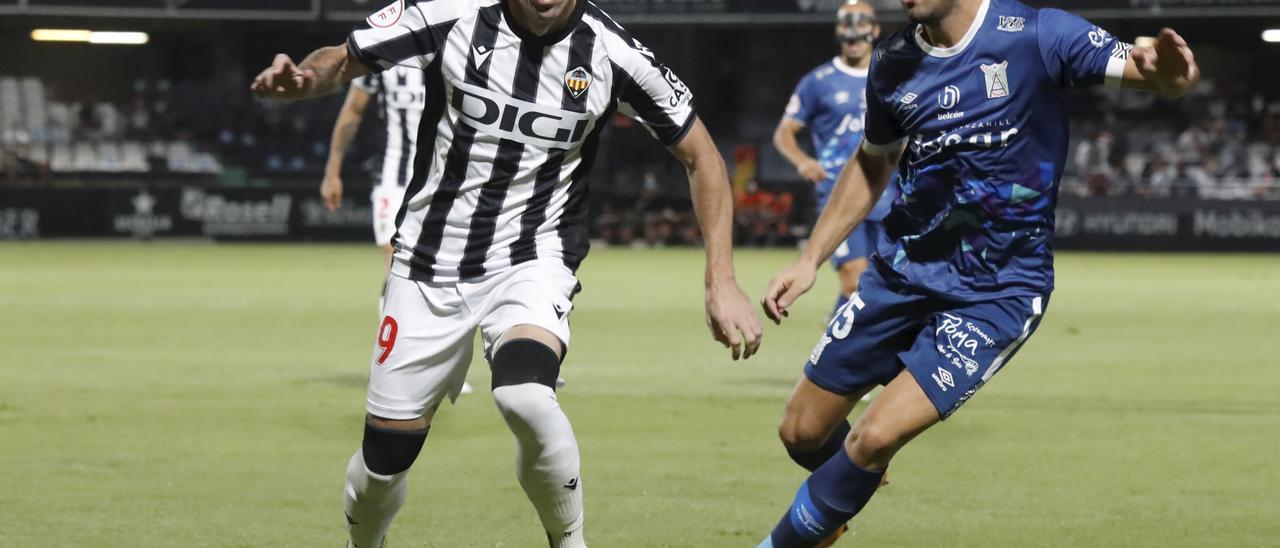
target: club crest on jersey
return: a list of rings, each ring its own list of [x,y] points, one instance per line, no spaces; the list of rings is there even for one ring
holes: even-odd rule
[[[980,67],[985,77],[986,92],[989,99],[994,99],[1008,97],[1011,93],[1007,74],[1008,60],[989,65],[981,65]]]
[[[565,76],[565,86],[575,99],[580,99],[583,94],[588,90],[592,83],[593,77],[589,70],[583,67],[578,67],[567,72]]]
[[[402,16],[404,9],[403,0],[396,0],[392,4],[373,14],[367,18],[367,22],[371,27],[380,28],[389,28],[398,23]]]

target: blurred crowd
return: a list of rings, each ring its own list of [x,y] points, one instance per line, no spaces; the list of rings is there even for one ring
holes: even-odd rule
[[[1101,90],[1077,102],[1078,117],[1073,126],[1074,141],[1063,190],[1084,196],[1185,197],[1209,199],[1280,199],[1280,102],[1246,91],[1204,91],[1176,102],[1167,102],[1150,95]]]
[[[313,173],[323,168],[332,122],[343,99],[340,94],[304,103],[258,102],[234,84],[175,82],[163,79],[135,81],[127,99],[101,100],[88,93],[53,89],[37,78],[0,76],[0,148],[8,177],[37,177],[61,173],[219,173],[232,168],[264,173]],[[377,149],[379,137],[368,131],[356,145],[357,151]]]
[[[754,182],[750,182],[743,191],[736,193],[735,222],[735,233],[741,245],[760,247],[769,247],[794,243],[799,235],[792,231],[795,224],[793,220],[795,195],[788,190],[774,191],[767,190]]]
[[[332,123],[344,97],[340,94],[304,103],[258,102],[237,85],[139,80],[125,99],[99,100],[90,91],[54,90],[37,78],[0,77],[0,180],[42,180],[64,174],[245,174],[313,179],[323,170]],[[1073,139],[1062,191],[1079,196],[1227,199],[1280,199],[1280,102],[1243,90],[1206,90],[1177,102],[1166,102],[1151,95],[1096,90],[1073,101]],[[591,195],[596,237],[613,245],[670,246],[699,244],[701,239],[683,170],[628,119],[617,117],[610,123],[623,131],[607,132]],[[793,181],[769,181],[765,184],[749,183],[735,190],[735,234],[740,245],[765,246],[794,244],[812,221],[810,185]],[[349,168],[371,174],[381,156],[381,124],[369,118],[353,146]],[[722,145],[735,141],[721,136]]]
[[[594,236],[607,244],[646,247],[701,245],[702,237],[687,191],[665,190],[654,172],[644,172],[639,192],[632,192],[625,175],[620,175],[602,196],[599,192],[593,202]],[[791,190],[767,190],[752,181],[744,188],[735,193],[734,228],[735,246],[768,247],[794,244],[803,234],[804,228],[797,225],[793,216],[795,196]],[[687,181],[681,177],[677,184],[686,185]]]
[[[638,181],[633,180],[632,171],[618,171],[610,185],[593,193],[593,236],[608,244],[655,247],[697,245],[702,242],[688,191],[681,192],[676,183],[684,184],[675,177],[661,177],[654,171],[644,171]]]
[[[126,102],[99,101],[90,96],[68,91],[75,100],[57,100],[42,80],[32,77],[21,78],[0,76],[0,147],[3,151],[5,171],[8,177],[47,177],[51,172],[108,173],[147,172],[216,173],[222,170],[222,163],[207,148],[185,120],[202,115],[212,118],[218,116],[217,112],[194,100],[190,92],[200,86],[176,86],[165,80],[135,82],[133,96]]]

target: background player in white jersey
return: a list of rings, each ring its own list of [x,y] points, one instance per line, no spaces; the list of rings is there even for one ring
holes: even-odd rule
[[[416,136],[425,101],[425,87],[420,70],[399,66],[378,74],[370,74],[352,81],[343,106],[335,123],[323,180],[320,191],[326,205],[331,211],[341,207],[343,191],[342,169],[347,149],[356,137],[361,122],[370,102],[376,102],[386,127],[385,149],[377,179],[371,193],[373,224],[375,243],[384,249],[386,265],[389,270],[394,251],[391,241],[396,231],[396,218],[404,198],[405,190],[412,176],[412,163],[417,140]],[[474,391],[469,383],[464,383],[460,392],[465,394]],[[387,288],[384,283],[379,302],[380,309]]]
[[[587,254],[586,183],[602,129],[615,111],[632,114],[687,167],[695,209],[706,241],[706,318],[714,337],[730,348],[735,359],[757,352],[762,326],[734,278],[731,243],[732,202],[723,160],[695,112],[688,87],[593,3],[579,0],[440,0],[423,2],[397,2],[368,18],[369,28],[354,31],[346,45],[316,50],[299,65],[282,53],[252,84],[259,96],[296,100],[328,93],[356,77],[402,65],[415,66],[425,74],[427,98],[411,180],[394,242],[396,250],[382,323],[372,361],[363,445],[349,462],[344,500],[351,543],[362,548],[379,545],[405,498],[407,472],[423,446],[434,411],[445,397],[455,397],[465,377],[475,332],[481,333],[492,374],[494,400],[517,440],[517,477],[539,515],[551,546],[585,546],[577,442],[553,389],[569,340],[568,317],[578,285],[574,270]]]
[[[413,174],[412,167],[413,154],[416,149],[416,135],[423,109],[425,88],[421,71],[405,67],[397,67],[379,74],[365,76],[352,81],[344,104],[335,123],[322,185],[320,191],[326,205],[331,211],[341,207],[343,192],[342,169],[347,149],[355,138],[367,107],[373,101],[378,105],[381,119],[386,123],[385,149],[378,176],[372,191],[374,241],[385,250],[388,268],[394,251],[391,241],[395,231],[397,213],[403,200],[404,192]]]

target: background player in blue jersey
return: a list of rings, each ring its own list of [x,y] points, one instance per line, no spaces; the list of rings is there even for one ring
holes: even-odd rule
[[[837,12],[836,38],[840,43],[840,54],[807,74],[798,85],[774,134],[774,142],[779,152],[795,166],[801,177],[815,184],[817,209],[821,212],[829,198],[837,177],[862,140],[867,102],[865,90],[874,42],[881,34],[874,7],[866,1],[849,0]],[[881,222],[891,206],[895,194],[887,191],[867,219],[856,228],[837,249],[831,259],[840,279],[840,293],[835,309],[839,310],[856,289],[858,279],[865,270],[881,229]],[[809,155],[798,145],[797,134],[808,128],[817,158]]]
[[[813,285],[816,270],[872,208],[897,167],[900,193],[885,221],[885,231],[857,292],[836,316],[810,356],[805,373],[787,407],[783,433],[791,428],[795,447],[831,450],[821,443],[846,417],[859,397],[877,383],[887,386],[859,418],[840,451],[834,450],[800,488],[787,512],[761,547],[821,546],[831,543],[872,497],[890,460],[910,440],[953,413],[1002,368],[1037,328],[1053,287],[1054,210],[1068,145],[1068,125],[1062,102],[1067,88],[1101,83],[1181,97],[1199,81],[1199,69],[1186,42],[1171,29],[1162,30],[1153,48],[1136,48],[1080,18],[1055,9],[1035,10],[1013,0],[900,0],[913,24],[878,44],[870,71],[866,136],[852,163],[842,172],[828,204],[799,259],[771,281],[763,301],[767,315],[780,322],[793,302]]]

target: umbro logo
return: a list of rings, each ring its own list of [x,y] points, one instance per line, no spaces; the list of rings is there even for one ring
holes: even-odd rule
[[[948,391],[949,388],[953,388],[956,386],[953,375],[947,370],[939,366],[937,373],[930,375],[940,389],[944,392]]]
[[[482,67],[494,51],[486,46],[480,46],[473,47],[473,52],[474,66],[478,68]]]
[[[919,96],[919,95],[913,92],[909,92],[902,96],[899,102],[899,111],[909,112],[920,108],[920,105],[915,103]]]
[[[564,485],[565,488],[571,490],[576,490],[579,484],[579,478],[575,477],[565,484]]]

